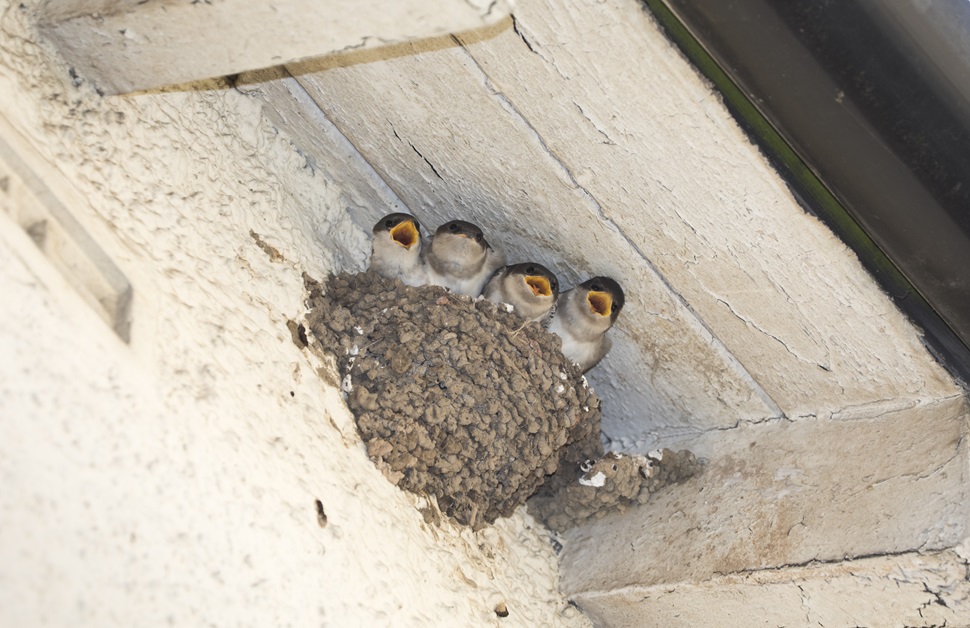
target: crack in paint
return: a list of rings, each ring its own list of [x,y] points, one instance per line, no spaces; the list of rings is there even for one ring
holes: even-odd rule
[[[412,149],[431,169],[436,176],[441,180],[443,180],[443,178],[439,173],[435,167],[411,142],[407,142]]]
[[[804,363],[818,367],[824,370],[828,370],[825,365],[820,364],[813,360],[803,357],[790,348],[785,342],[778,337],[757,325],[754,321],[743,316],[733,308],[733,306],[726,300],[711,293],[711,294],[717,302],[722,304],[729,310],[731,314],[754,330],[774,340],[779,344],[790,354],[798,360]]]
[[[489,5],[489,6],[484,16],[484,17],[488,18],[492,13],[498,2],[498,0],[493,0]]]
[[[617,145],[606,132],[601,129],[585,112],[581,105],[573,100],[574,107],[575,106],[582,117],[587,120],[596,132],[606,139],[602,144],[613,146]]]
[[[519,29],[517,20],[513,14],[511,17],[512,21],[512,25],[514,33],[522,40],[530,51],[538,55],[538,53],[531,43]]]
[[[917,610],[920,616],[923,617],[922,610],[934,604],[942,606],[948,609],[950,608],[940,592],[930,589],[928,584],[924,581],[923,583],[924,591],[932,596],[932,598],[922,604]],[[946,619],[942,625],[942,626],[946,626]]]
[[[713,571],[714,576],[722,577],[739,574],[752,574],[781,571],[800,568],[840,564],[857,562],[870,559],[904,557],[905,556],[920,553],[920,548],[891,552],[878,552],[851,556],[847,555],[839,558],[823,559],[817,557],[800,562],[786,563],[777,566],[743,568],[732,572],[725,572]]]

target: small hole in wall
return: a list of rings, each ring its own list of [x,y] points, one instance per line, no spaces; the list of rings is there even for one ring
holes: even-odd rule
[[[321,528],[326,528],[328,521],[327,515],[325,513],[324,508],[322,502],[318,499],[315,500],[315,505],[318,523]]]
[[[302,349],[308,347],[308,340],[306,334],[306,329],[303,324],[299,324],[292,320],[287,320],[287,326],[292,336],[292,340],[296,346]]]
[[[289,391],[289,393],[291,397],[295,397],[295,392],[293,391]]]
[[[507,606],[505,602],[501,602],[494,608],[495,614],[499,617],[504,618],[509,616],[509,612]]]
[[[554,551],[557,555],[561,553],[563,546],[559,540],[555,538],[550,538],[550,542]]]

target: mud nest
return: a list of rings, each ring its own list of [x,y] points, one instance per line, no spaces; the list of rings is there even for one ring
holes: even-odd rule
[[[652,452],[646,456],[609,452],[597,460],[588,460],[577,466],[565,466],[543,486],[529,502],[530,512],[553,530],[561,531],[587,521],[602,517],[611,512],[621,512],[637,504],[645,504],[653,493],[668,485],[681,482],[702,471],[702,463],[688,450],[675,452],[667,448]]]
[[[370,457],[390,481],[411,492],[435,496],[440,511],[461,523],[478,529],[512,512],[532,496],[531,511],[556,530],[645,499],[647,495],[669,481],[687,477],[687,466],[670,466],[678,455],[667,455],[651,463],[642,457],[619,457],[604,453],[600,437],[600,402],[577,367],[561,354],[559,338],[507,311],[504,306],[451,293],[436,285],[414,288],[371,272],[331,276],[324,286],[305,276],[309,297],[305,328],[315,341],[308,346],[322,357],[333,355],[360,434]],[[595,471],[590,470],[591,460],[603,471],[603,486]]]
[[[564,447],[576,444],[580,450],[570,457],[580,459],[599,454],[600,402],[576,367],[561,354],[558,338],[487,300],[474,301],[436,286],[413,288],[370,272],[332,276],[324,287],[308,279],[309,309],[305,325],[319,342],[310,345],[314,350],[335,352],[344,390],[370,457],[391,481],[412,492],[434,495],[441,510],[458,522],[478,528],[513,512],[558,468]]]

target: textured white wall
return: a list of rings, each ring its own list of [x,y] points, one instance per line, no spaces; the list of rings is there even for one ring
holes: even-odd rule
[[[423,522],[419,500],[392,487],[366,457],[340,395],[293,344],[285,323],[300,316],[303,306],[302,270],[319,277],[329,269],[362,268],[368,249],[367,233],[350,221],[350,213],[392,194],[346,182],[353,165],[337,156],[311,163],[265,120],[258,104],[222,83],[128,97],[102,98],[38,43],[28,24],[31,7],[4,2],[0,4],[0,131],[113,258],[135,287],[133,338],[127,346],[85,305],[7,215],[0,215],[0,546],[0,624],[7,626],[256,625],[587,625],[585,618],[559,595],[556,560],[544,532],[520,514],[478,534]],[[251,230],[280,253],[276,258],[257,245]],[[316,498],[327,512],[327,527],[317,524]],[[493,610],[503,600],[511,614],[500,620]]]
[[[104,99],[41,48],[26,25],[31,6],[1,5],[0,111],[35,164],[130,278],[136,290],[132,344],[125,348],[75,301],[12,225],[2,222],[3,345],[15,359],[3,365],[0,456],[6,491],[0,502],[0,609],[21,624],[79,616],[94,624],[129,624],[132,619],[290,622],[458,624],[499,622],[491,609],[505,599],[513,626],[585,622],[557,594],[555,561],[541,533],[520,515],[478,535],[423,524],[412,499],[389,486],[366,459],[338,395],[290,341],[284,324],[302,311],[301,273],[364,266],[369,225],[383,212],[411,208],[430,225],[460,215],[479,221],[513,257],[532,256],[559,269],[568,283],[592,273],[615,273],[628,289],[628,306],[615,333],[622,342],[590,378],[605,399],[606,435],[618,446],[639,450],[679,439],[712,460],[706,474],[621,517],[611,517],[566,535],[564,586],[602,620],[635,625],[640,616],[749,626],[748,608],[771,608],[778,622],[891,624],[897,614],[954,623],[964,617],[967,505],[966,405],[960,391],[921,346],[919,336],[836,237],[800,208],[707,86],[674,50],[635,0],[592,2],[523,0],[515,19],[486,32],[290,66],[295,78],[250,82],[241,93],[219,83]],[[330,520],[318,527],[312,500],[321,499]],[[250,235],[251,230],[281,255],[271,257]],[[845,611],[864,596],[864,614]]]

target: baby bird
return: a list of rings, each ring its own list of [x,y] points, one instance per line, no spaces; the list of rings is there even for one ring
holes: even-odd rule
[[[485,239],[482,230],[474,224],[459,219],[440,225],[426,250],[425,259],[429,283],[443,286],[455,292],[475,297],[479,296],[485,283],[495,270],[505,264],[504,255],[494,250]]]
[[[612,343],[606,333],[615,322],[624,304],[624,294],[619,284],[609,277],[598,276],[588,280],[561,295],[556,312],[547,330],[560,336],[562,343],[562,353],[568,358],[579,365],[584,373],[598,363],[610,350]]]
[[[419,286],[427,284],[427,272],[421,255],[422,247],[420,224],[413,216],[402,213],[391,213],[376,223],[373,229],[372,250],[369,267],[385,277],[398,279],[410,286]]]
[[[483,296],[496,303],[506,303],[513,306],[515,313],[528,321],[541,322],[551,313],[559,294],[559,283],[555,275],[545,267],[537,263],[522,263],[503,267],[496,272],[484,287]]]

